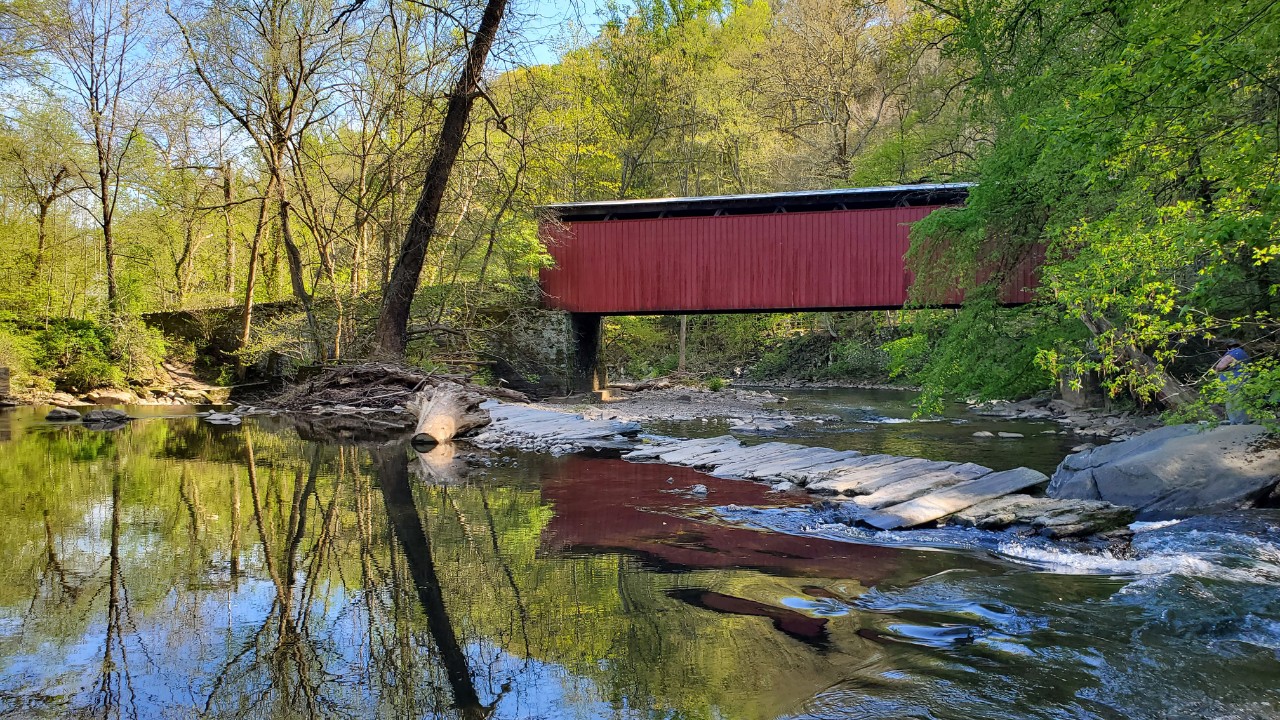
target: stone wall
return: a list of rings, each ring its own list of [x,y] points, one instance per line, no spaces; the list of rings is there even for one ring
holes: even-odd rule
[[[489,354],[494,362],[493,375],[505,386],[538,396],[563,395],[569,393],[571,378],[572,338],[568,312],[530,308],[511,310],[494,310],[483,317],[490,325]]]
[[[10,374],[10,370],[6,367],[0,367],[0,399],[5,399],[11,397]]]

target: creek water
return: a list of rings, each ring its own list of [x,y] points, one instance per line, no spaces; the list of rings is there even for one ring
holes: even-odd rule
[[[263,418],[229,429],[154,409],[122,430],[103,432],[45,423],[39,410],[21,408],[0,414],[0,717],[283,718],[1280,718],[1280,516],[1264,512],[1142,528],[1129,552],[1091,554],[991,533],[948,531],[866,533],[821,522],[802,498],[774,495],[758,484],[711,478],[691,470],[594,457],[472,453],[465,478],[441,482],[404,445],[357,445],[307,438],[284,419]],[[829,444],[1012,464],[1045,462],[1071,438],[1028,433],[1021,445],[976,442],[969,436],[987,421],[908,423],[902,409],[856,393],[814,394],[808,402],[847,416],[845,433],[827,426],[795,430]]]

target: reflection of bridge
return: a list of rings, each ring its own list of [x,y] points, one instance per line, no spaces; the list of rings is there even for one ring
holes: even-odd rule
[[[546,206],[540,233],[556,263],[541,274],[548,306],[572,313],[579,389],[597,388],[603,379],[595,370],[601,318],[606,315],[767,311],[892,309],[904,306],[913,277],[902,260],[909,247],[909,225],[937,208],[964,202],[969,184],[938,184],[714,197],[609,201]],[[1033,279],[1028,269],[1018,280],[1009,302],[1027,302]]]

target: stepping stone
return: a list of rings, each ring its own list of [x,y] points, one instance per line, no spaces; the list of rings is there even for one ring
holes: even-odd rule
[[[857,460],[865,456],[856,451],[845,451],[847,456],[844,458],[833,460],[802,469],[782,471],[779,476],[795,481],[802,480],[806,482],[823,478],[829,475],[834,471],[839,471],[852,468]]]
[[[793,444],[777,442],[771,442],[754,446],[744,447],[741,452],[728,453],[724,462],[716,463],[714,469],[710,474],[715,477],[726,478],[734,478],[739,477],[741,473],[749,470],[755,465],[767,458],[777,457],[779,453],[805,447]]]
[[[1048,481],[1048,477],[1038,471],[1023,467],[985,475],[905,502],[890,506],[864,518],[865,522],[876,528],[884,530],[912,527],[944,517],[986,500],[1021,491]]]
[[[957,463],[945,461],[929,461],[925,460],[918,463],[907,462],[886,466],[886,473],[879,476],[872,480],[862,483],[857,489],[857,494],[866,495],[901,482],[915,479],[925,475],[946,471],[956,467]]]
[[[851,469],[832,474],[828,478],[809,484],[808,489],[812,492],[818,492],[828,494],[855,494],[863,484],[871,482],[890,473],[900,470],[914,468],[918,469],[931,462],[923,459],[883,455],[877,456],[866,456],[861,464],[854,460],[855,465]]]
[[[805,453],[797,458],[780,460],[762,465],[751,472],[749,476],[759,479],[778,477],[785,472],[801,471],[821,465],[828,465],[834,462],[848,460],[858,457],[858,453],[836,451],[819,448],[812,448],[813,452]]]
[[[663,453],[684,445],[679,441],[671,439],[666,439],[658,441],[653,441],[638,447],[634,450],[623,455],[622,458],[630,461],[651,460],[656,458]]]
[[[878,489],[868,494],[854,498],[853,502],[861,507],[875,509],[904,502],[953,485],[982,476],[991,472],[991,468],[971,463],[965,463],[947,469],[899,481]]]
[[[711,454],[741,447],[741,443],[730,436],[721,436],[716,438],[704,439],[682,443],[667,451],[660,453],[657,457],[664,463],[679,465],[692,464],[694,459]]]
[[[728,462],[727,458],[732,454],[738,453],[742,448],[741,444],[733,445],[727,444],[710,448],[696,455],[689,457],[681,464],[689,467],[704,468]]]
[[[1052,538],[1071,537],[1109,531],[1129,524],[1134,519],[1134,510],[1102,501],[1037,498],[1024,495],[1010,495],[982,502],[956,513],[946,520],[950,524],[994,530],[1020,525],[1029,526],[1041,534]]]

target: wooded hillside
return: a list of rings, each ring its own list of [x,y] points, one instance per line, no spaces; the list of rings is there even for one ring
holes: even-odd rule
[[[913,231],[918,299],[956,285],[972,289],[963,312],[911,311],[871,319],[807,315],[693,319],[691,364],[711,373],[771,361],[784,372],[796,352],[816,356],[814,374],[896,373],[931,390],[988,397],[1032,393],[1056,381],[1098,373],[1113,393],[1154,401],[1170,380],[1226,393],[1208,369],[1231,334],[1255,357],[1246,395],[1259,410],[1273,402],[1277,270],[1277,173],[1280,169],[1280,8],[1273,2],[1046,0],[790,0],[739,2],[651,0],[610,7],[604,26],[567,27],[557,61],[536,65],[531,44],[549,42],[546,20],[521,3],[288,0],[7,0],[0,5],[0,74],[6,99],[0,136],[0,362],[15,369],[15,386],[80,390],[144,379],[160,357],[192,355],[138,321],[146,311],[239,307],[240,351],[217,371],[228,381],[269,352],[299,364],[399,352],[385,331],[392,305],[406,305],[409,360],[426,364],[465,350],[485,308],[536,303],[535,275],[549,258],[537,239],[534,208],[543,203],[963,180],[979,181],[967,209],[936,214]],[[638,375],[671,365],[674,320],[618,319],[607,327],[607,357]],[[977,287],[1030,252],[1047,254],[1041,304],[1017,310],[999,309]],[[294,311],[255,320],[254,304],[290,299]]]

